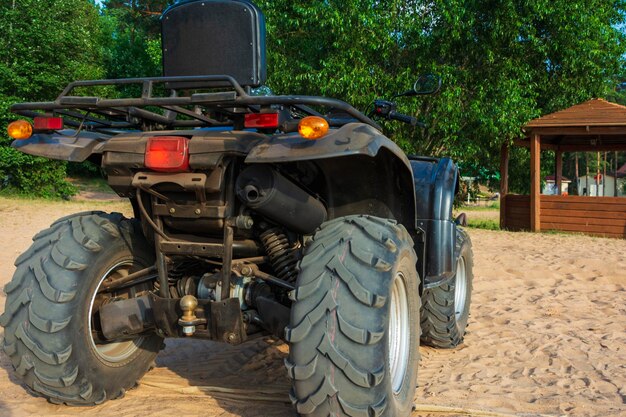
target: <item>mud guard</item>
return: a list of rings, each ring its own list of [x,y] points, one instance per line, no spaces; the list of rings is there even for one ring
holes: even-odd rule
[[[403,223],[413,234],[419,259],[417,267],[425,288],[437,286],[454,275],[456,264],[455,244],[456,240],[456,226],[452,217],[453,200],[458,189],[458,170],[455,164],[448,158],[407,157],[398,146],[373,127],[362,124],[355,123],[344,126],[320,140],[312,141],[301,138],[296,134],[275,136],[253,147],[246,159],[246,163],[279,163],[316,160],[335,160],[334,166],[341,164],[337,158],[353,156],[376,158],[389,154],[394,161],[395,172],[383,171],[387,176],[394,175],[404,176],[408,172],[411,177],[405,190],[411,188],[411,193],[389,195],[389,199],[401,199],[404,209],[392,211],[395,219]],[[361,160],[351,164],[344,162],[340,165],[352,168],[360,166],[367,171],[368,167]],[[330,218],[350,214],[346,212],[333,214],[332,207],[329,211]],[[367,180],[369,173],[361,171],[356,174]],[[349,176],[355,174],[349,169],[342,175]],[[356,214],[365,207],[359,207],[352,214]],[[367,213],[385,217],[378,213]]]
[[[418,266],[423,278],[424,288],[436,287],[455,275],[456,258],[455,250],[456,244],[456,225],[452,217],[452,211],[455,194],[458,190],[459,182],[458,168],[450,158],[438,158],[410,157],[415,187],[417,227],[423,231],[423,241],[416,241],[416,251],[419,257]]]
[[[52,159],[74,162],[82,162],[88,159],[91,155],[100,153],[102,147],[111,136],[95,132],[82,131],[78,134],[75,130],[63,130],[53,133],[38,133],[25,140],[16,140],[11,143],[12,147],[24,153],[35,156],[39,156]]]
[[[349,123],[318,140],[306,140],[296,133],[277,135],[266,139],[252,148],[245,160],[246,164],[267,163],[290,163],[304,161],[316,163],[320,174],[325,180],[325,188],[312,190],[326,203],[328,210],[328,219],[355,214],[366,214],[374,216],[393,219],[405,225],[411,232],[415,232],[415,195],[413,191],[413,179],[409,160],[402,150],[392,141],[372,126],[360,123]]]
[[[373,127],[362,123],[349,123],[336,130],[332,130],[329,134],[318,140],[307,140],[296,133],[273,136],[252,148],[245,161],[247,163],[279,163],[332,158],[353,155],[366,155],[372,157],[377,156],[380,149],[386,148],[397,157],[406,167],[410,172],[411,167],[408,159],[402,150],[393,142]]]

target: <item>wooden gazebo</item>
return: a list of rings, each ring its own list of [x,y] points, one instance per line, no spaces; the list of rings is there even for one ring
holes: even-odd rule
[[[515,231],[522,230],[538,231],[553,230],[584,233],[611,237],[626,238],[626,198],[614,197],[596,197],[560,195],[562,177],[562,153],[568,152],[626,151],[626,107],[600,99],[594,99],[533,120],[524,126],[525,138],[514,142],[516,146],[530,147],[531,160],[530,173],[531,186],[530,195],[513,195],[508,193],[508,169],[509,153],[507,144],[502,147],[501,164],[501,228]],[[556,189],[559,195],[541,195],[540,152],[546,150],[555,151],[555,165]]]

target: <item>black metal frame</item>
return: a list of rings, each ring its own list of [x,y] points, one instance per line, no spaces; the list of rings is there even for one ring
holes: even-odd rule
[[[315,96],[252,96],[233,77],[226,75],[209,75],[205,76],[185,76],[72,81],[53,102],[32,102],[15,104],[10,108],[14,113],[29,117],[35,117],[51,113],[71,118],[63,120],[66,125],[77,128],[88,128],[93,130],[128,129],[146,129],[146,124],[154,124],[173,129],[182,128],[229,126],[233,124],[213,119],[189,109],[184,106],[198,106],[218,108],[225,113],[235,114],[260,111],[255,106],[283,105],[295,107],[306,113],[320,115],[306,106],[321,106],[338,110],[344,112],[356,121],[362,122],[380,130],[379,125],[352,106],[341,100]],[[134,85],[141,84],[142,88],[141,97],[133,98],[111,99],[96,97],[69,95],[75,88],[84,87]],[[175,83],[207,83],[205,89],[212,89],[211,84],[220,81],[231,84],[233,91],[198,92],[180,97],[177,93],[185,89],[175,87]],[[165,84],[165,88],[172,92],[171,97],[153,97],[154,84]],[[149,106],[161,108],[165,111],[164,115],[144,108]],[[178,120],[178,115],[187,116],[188,120]],[[84,114],[72,110],[82,110]]]

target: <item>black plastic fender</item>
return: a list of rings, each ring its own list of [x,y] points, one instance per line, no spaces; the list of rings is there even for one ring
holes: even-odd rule
[[[447,158],[436,159],[434,158],[410,157],[413,173],[416,203],[416,226],[423,231],[422,240],[416,239],[416,250],[419,258],[418,267],[423,277],[423,288],[435,287],[455,275],[456,257],[455,251],[457,226],[452,217],[452,211],[455,195],[458,190],[459,180],[458,169],[451,159]]]
[[[296,133],[275,135],[264,140],[251,148],[245,160],[245,164],[278,164],[310,162],[316,166],[316,175],[323,178],[323,186],[316,188],[308,186],[326,204],[328,211],[328,220],[339,217],[356,214],[365,214],[385,218],[391,218],[403,224],[409,231],[415,231],[415,194],[413,190],[413,178],[409,159],[397,145],[374,127],[361,123],[348,123],[340,128],[331,130],[327,135],[317,140],[307,140]]]
[[[317,140],[308,140],[296,133],[276,135],[269,138],[251,149],[245,163],[276,163],[333,158],[351,155],[366,155],[374,158],[382,148],[386,148],[398,158],[401,163],[405,165],[409,173],[411,168],[408,158],[397,145],[378,130],[371,126],[361,123],[348,123],[340,128],[331,130],[327,135]]]
[[[93,154],[98,154],[102,152],[102,148],[111,135],[103,134],[95,132],[83,131],[78,133],[73,130],[63,130],[53,133],[36,133],[29,138],[24,140],[16,140],[11,143],[12,147],[24,153],[47,158],[75,162],[82,162],[86,160]]]

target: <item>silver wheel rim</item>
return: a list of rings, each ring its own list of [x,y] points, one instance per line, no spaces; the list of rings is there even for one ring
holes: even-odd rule
[[[129,358],[138,350],[144,339],[143,336],[132,340],[119,342],[103,343],[97,344],[92,335],[92,319],[94,304],[98,291],[103,281],[109,277],[116,274],[128,274],[130,270],[134,265],[132,261],[128,260],[124,260],[119,262],[113,266],[100,278],[97,286],[91,298],[88,314],[89,334],[89,338],[96,354],[103,360],[113,363],[119,363]]]
[[[392,286],[390,306],[389,331],[389,336],[388,340],[389,348],[389,363],[391,375],[392,386],[394,394],[400,393],[406,373],[409,360],[410,338],[409,307],[406,286],[404,276],[399,272],[395,278]]]
[[[467,285],[466,270],[465,259],[461,255],[457,262],[457,267],[455,279],[455,292],[454,296],[455,308],[455,317],[458,322],[465,311],[465,307],[467,292]]]

